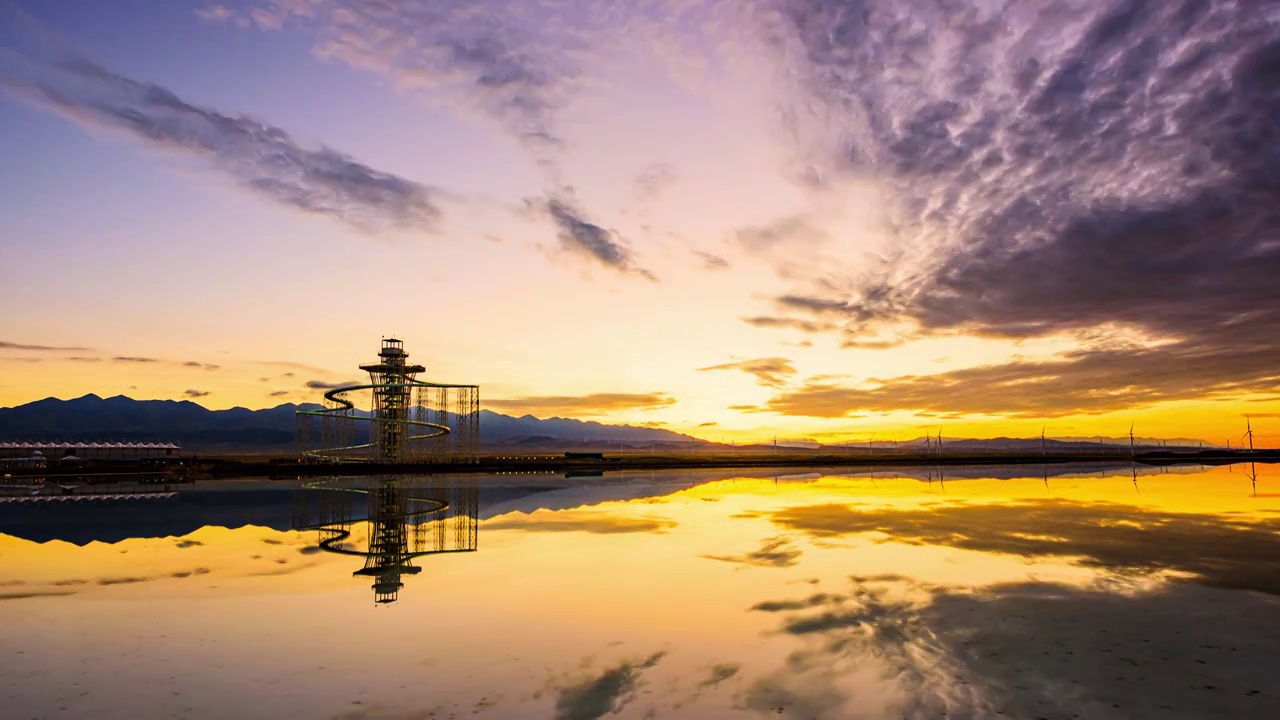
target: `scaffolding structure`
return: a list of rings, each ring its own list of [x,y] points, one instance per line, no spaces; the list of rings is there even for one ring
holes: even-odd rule
[[[416,463],[476,462],[479,451],[479,386],[435,383],[417,379],[426,369],[421,365],[410,364],[401,340],[386,337],[382,343],[378,362],[359,366],[370,375],[370,383],[344,386],[329,390],[324,396],[324,408],[319,410],[298,410],[296,418],[295,441],[301,457],[321,462]],[[366,391],[372,398],[369,411],[358,410],[347,394]]]
[[[436,478],[389,475],[357,479],[332,478],[305,485],[295,496],[293,530],[318,532],[317,546],[324,551],[364,558],[363,567],[353,572],[353,576],[372,577],[375,604],[388,604],[396,601],[405,576],[419,574],[423,569],[413,564],[415,558],[433,554],[476,551],[478,547],[478,487],[473,479],[444,480]],[[366,530],[364,545],[348,542],[361,526]]]

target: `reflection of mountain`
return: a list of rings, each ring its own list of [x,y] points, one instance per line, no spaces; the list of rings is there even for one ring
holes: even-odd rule
[[[363,558],[364,565],[352,574],[372,577],[375,602],[381,604],[395,602],[403,585],[403,576],[417,574],[423,569],[413,564],[414,559],[427,555],[452,552],[469,552],[477,550],[478,520],[478,494],[474,478],[447,480],[431,477],[385,475],[359,479],[339,478],[307,484],[296,491],[293,515],[293,530],[317,531],[317,546],[324,551]],[[356,525],[364,525],[366,541],[362,546],[353,539]]]
[[[80,545],[95,541],[112,543],[135,537],[182,537],[206,525],[231,528],[253,525],[284,531],[293,527],[294,483],[256,482],[247,487],[229,480],[183,486],[174,497],[164,500],[163,512],[137,501],[84,504],[0,504],[0,532],[38,542],[58,540]],[[610,502],[664,496],[692,486],[735,477],[777,478],[781,482],[809,482],[824,476],[924,482],[940,478],[936,467],[895,467],[821,474],[813,469],[727,470],[612,474],[588,480],[545,475],[486,477],[478,493],[478,518],[485,519],[512,512],[531,513],[539,509],[562,510]],[[1085,465],[946,467],[942,476],[947,483],[971,478],[1037,479],[1068,475],[1095,476],[1108,472],[1129,478],[1129,464],[1117,465]],[[1156,468],[1138,467],[1138,474],[1201,471],[1198,467]]]
[[[190,401],[136,400],[121,395],[104,399],[93,394],[70,400],[49,398],[12,408],[0,408],[0,439],[23,441],[59,439],[70,441],[119,440],[168,440],[181,442],[186,449],[246,447],[265,449],[293,450],[296,409],[318,409],[322,406],[286,404],[258,411],[240,408],[212,411]],[[481,442],[488,445],[529,445],[540,447],[561,443],[600,442],[687,442],[689,437],[665,430],[630,426],[616,426],[563,418],[540,419],[529,415],[514,417],[483,410],[480,418]]]

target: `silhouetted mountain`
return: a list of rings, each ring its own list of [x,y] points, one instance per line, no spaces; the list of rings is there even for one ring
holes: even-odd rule
[[[288,403],[259,411],[240,407],[224,410],[210,410],[190,401],[156,400],[135,400],[121,395],[105,399],[92,394],[69,400],[50,398],[11,408],[0,408],[0,439],[16,441],[175,441],[190,449],[228,447],[280,450],[292,448],[297,409],[321,409],[321,405]],[[566,442],[622,442],[635,443],[688,441],[688,437],[667,430],[629,426],[618,426],[561,418],[541,419],[528,415],[519,418],[482,410],[480,419],[481,441],[487,445],[555,443]]]

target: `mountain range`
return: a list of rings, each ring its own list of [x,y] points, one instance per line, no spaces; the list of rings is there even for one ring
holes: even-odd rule
[[[280,449],[292,448],[297,409],[321,409],[320,404],[285,404],[255,411],[240,407],[213,411],[189,400],[137,400],[124,396],[104,398],[91,394],[68,400],[49,398],[10,408],[0,408],[0,441],[174,441],[189,449],[211,448]],[[482,409],[480,416],[481,443],[487,446],[516,445],[533,446],[563,443],[653,443],[690,442],[692,438],[668,430],[561,418],[541,419],[528,414],[518,418]]]
[[[123,441],[178,441],[185,449],[281,451],[292,449],[296,412],[300,409],[321,409],[320,404],[285,404],[255,411],[240,407],[214,411],[188,400],[137,400],[124,396],[104,398],[91,394],[68,400],[49,398],[10,408],[0,408],[0,441]],[[615,444],[701,446],[720,445],[661,428],[609,424],[556,417],[542,419],[531,415],[516,417],[481,409],[480,416],[481,444],[486,447],[529,451]],[[1129,438],[998,438],[982,439],[944,438],[944,448],[955,451],[1063,451],[1083,451],[1129,445]],[[900,449],[925,450],[935,446],[932,438],[919,437],[912,440],[834,443],[778,439],[777,448],[838,453]],[[1139,449],[1213,447],[1197,440],[1138,438],[1134,442]],[[771,444],[737,445],[738,450],[770,451]]]

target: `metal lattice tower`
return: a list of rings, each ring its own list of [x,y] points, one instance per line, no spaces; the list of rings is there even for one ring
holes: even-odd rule
[[[369,383],[334,388],[325,393],[325,407],[320,410],[298,410],[295,439],[299,455],[324,462],[429,463],[475,462],[479,452],[479,386],[435,383],[417,379],[426,370],[422,365],[410,364],[402,340],[387,337],[382,343],[378,362],[359,366],[369,374]],[[373,397],[368,415],[359,412],[346,394],[367,390]]]

